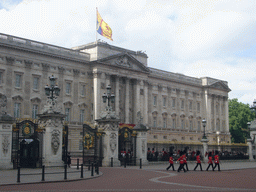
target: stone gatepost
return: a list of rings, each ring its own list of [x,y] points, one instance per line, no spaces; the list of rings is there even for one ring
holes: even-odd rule
[[[248,149],[249,161],[254,161],[254,160],[252,152],[252,145],[253,139],[249,138],[247,139]]]
[[[102,131],[106,134],[103,134],[102,139],[103,143],[102,141],[103,155],[102,166],[110,166],[111,164],[111,158],[113,158],[113,166],[120,166],[120,162],[118,159],[118,139],[119,121],[121,120],[114,118],[104,118],[96,120],[96,121],[98,125],[98,130]]]
[[[48,166],[59,166],[63,165],[62,158],[62,144],[63,126],[63,122],[65,115],[64,115],[60,113],[50,113],[46,112],[46,113],[38,115],[39,119],[39,125],[45,129],[43,137],[43,165]]]
[[[139,165],[140,161],[141,158],[142,160],[142,165],[144,165],[148,164],[147,155],[147,132],[148,130],[146,126],[142,124],[137,124],[134,128],[134,132],[135,130],[137,134],[136,141],[136,164]]]
[[[203,151],[202,155],[203,157],[203,161],[206,162],[208,161],[208,157],[206,156],[205,155],[208,150],[208,145],[209,139],[205,138],[202,138],[201,141],[203,145]]]
[[[11,169],[13,166],[12,161],[11,163],[12,145],[12,125],[14,121],[14,118],[4,113],[0,118],[0,158],[0,169]]]

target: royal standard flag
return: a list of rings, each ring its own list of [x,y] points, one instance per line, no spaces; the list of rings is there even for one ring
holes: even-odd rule
[[[112,36],[112,31],[108,24],[105,22],[103,20],[98,11],[97,9],[97,32],[101,35],[113,41]]]

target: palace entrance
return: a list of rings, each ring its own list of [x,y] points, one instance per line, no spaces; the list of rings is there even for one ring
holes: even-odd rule
[[[38,125],[36,121],[33,121],[26,119],[22,120],[18,120],[14,126],[13,125],[12,140],[12,157],[13,167],[16,168],[19,166],[23,168],[30,168],[41,167],[42,165],[42,142],[43,138],[42,133],[43,130],[38,128]]]
[[[136,165],[136,134],[133,129],[135,125],[133,124],[120,124],[119,127],[119,159],[121,162],[121,164],[124,164],[124,161],[126,161],[126,164],[129,165]]]

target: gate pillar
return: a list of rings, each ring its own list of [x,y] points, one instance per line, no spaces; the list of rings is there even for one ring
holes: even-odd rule
[[[12,147],[12,125],[14,121],[14,118],[4,113],[0,118],[0,158],[0,169],[11,169],[13,166],[11,161]]]
[[[43,138],[43,165],[48,166],[59,166],[63,165],[62,158],[62,144],[63,126],[63,122],[65,115],[60,113],[49,113],[47,112],[42,114],[38,115],[39,119],[39,125],[40,123],[43,128],[44,126],[45,132]]]
[[[102,166],[110,166],[111,162],[111,158],[113,158],[113,165],[116,166],[120,166],[120,162],[118,159],[118,137],[119,123],[119,119],[104,118],[96,120],[97,124],[98,122],[98,130],[103,131],[105,134],[102,136],[103,142],[102,141],[103,155]]]
[[[137,132],[136,143],[136,164],[138,164],[140,163],[140,159],[142,159],[142,163],[143,165],[148,164],[147,155],[147,132],[148,130],[145,125],[141,124],[137,124],[134,128],[134,132],[135,131]]]

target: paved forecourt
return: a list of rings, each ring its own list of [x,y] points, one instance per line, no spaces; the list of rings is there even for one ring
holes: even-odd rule
[[[178,173],[173,171],[165,171],[169,163],[159,164],[150,164],[139,169],[139,167],[128,167],[100,168],[100,170],[103,174],[102,176],[89,180],[82,180],[70,182],[44,183],[40,184],[0,186],[0,191],[76,191],[256,191],[256,183],[254,178],[256,178],[256,162],[221,162],[221,172],[215,171],[189,171],[185,173],[183,172]],[[189,167],[190,169],[194,168],[195,163],[189,163]],[[205,170],[207,164],[203,164],[203,170]],[[175,169],[177,170],[179,164],[175,164]]]

